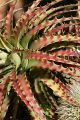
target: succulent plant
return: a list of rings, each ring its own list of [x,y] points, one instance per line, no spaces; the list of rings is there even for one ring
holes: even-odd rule
[[[14,23],[14,21],[13,16],[15,11],[15,7],[17,0],[14,0],[12,5],[11,3],[10,8],[8,12],[4,21],[3,28],[0,33],[0,119],[3,120],[7,112],[10,101],[10,97],[9,96],[11,92],[12,88],[13,89],[24,103],[29,110],[33,120],[41,120],[54,119],[54,113],[53,111],[57,110],[61,107],[58,108],[58,97],[62,99],[68,103],[71,109],[77,109],[75,108],[80,106],[78,91],[80,91],[78,86],[76,85],[78,80],[80,76],[80,62],[79,60],[80,52],[79,48],[80,44],[80,5],[79,1],[74,1],[76,0],[71,1],[67,0],[63,1],[64,0],[50,0],[52,1],[45,0],[47,1],[39,0],[33,1],[32,5],[28,8],[28,10],[21,15],[18,21]],[[66,112],[70,110],[66,108]],[[64,114],[68,117],[68,113]],[[65,120],[69,120],[65,117],[64,118]],[[63,114],[60,111],[59,114]],[[67,105],[64,106],[67,107]],[[26,118],[27,120],[27,115]],[[60,119],[61,120],[61,116]]]

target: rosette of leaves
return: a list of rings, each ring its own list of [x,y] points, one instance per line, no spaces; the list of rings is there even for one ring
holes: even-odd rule
[[[27,11],[23,13],[17,22],[16,22],[14,27],[13,28],[14,18],[13,20],[14,11],[16,3],[16,0],[14,0],[13,4],[10,7],[5,19],[3,29],[0,34],[0,119],[3,120],[6,114],[9,104],[10,99],[9,96],[11,92],[11,87],[12,87],[20,98],[25,104],[26,106],[29,110],[33,120],[41,120],[54,119],[54,112],[57,108],[58,106],[56,100],[57,102],[57,96],[66,101],[70,104],[75,106],[79,106],[80,104],[75,98],[75,92],[73,96],[73,90],[73,83],[71,88],[69,84],[70,80],[69,81],[65,80],[65,76],[69,76],[71,78],[78,78],[79,80],[80,74],[79,50],[80,42],[80,18],[79,14],[80,12],[79,8],[80,4],[79,5],[78,1],[72,0],[74,1],[64,0],[66,1],[60,0],[47,1],[39,0],[33,1],[32,5],[29,7]],[[39,96],[41,97],[36,97]],[[27,120],[27,115],[26,118]]]

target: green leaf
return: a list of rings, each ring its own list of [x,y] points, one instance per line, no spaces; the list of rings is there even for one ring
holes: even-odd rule
[[[11,61],[15,64],[16,68],[16,69],[20,66],[21,62],[20,56],[16,53],[12,54],[11,55]]]
[[[9,53],[11,50],[12,46],[8,41],[3,39],[0,37],[0,48],[4,49],[5,48]]]
[[[20,43],[21,44],[23,48],[28,48],[28,44],[30,39],[25,35],[21,40]]]

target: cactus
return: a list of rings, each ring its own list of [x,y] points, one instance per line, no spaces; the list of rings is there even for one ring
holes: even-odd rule
[[[7,115],[9,111],[11,102],[13,97],[14,101],[13,112],[12,116],[8,116],[14,120],[19,119],[18,114],[19,103],[21,102],[22,105],[25,105],[25,109],[27,110],[26,120],[29,116],[28,114],[28,110],[31,117],[28,119],[35,120],[51,120],[55,119],[55,114],[56,112],[59,120],[65,119],[66,120],[71,120],[71,117],[74,113],[74,120],[80,119],[80,115],[78,116],[75,114],[79,114],[80,105],[79,94],[79,88],[80,68],[80,52],[79,48],[80,44],[80,2],[77,0],[70,1],[68,0],[62,1],[64,0],[50,0],[52,1],[46,0],[47,1],[39,0],[33,1],[31,5],[27,10],[20,13],[16,8],[17,4],[18,4],[18,0],[12,0],[14,1],[7,2],[0,6],[4,9],[4,6],[8,4],[10,5],[10,9],[9,9],[5,18],[1,22],[3,21],[3,27],[0,32],[0,119],[2,120],[7,119]],[[20,16],[18,20],[14,20],[15,11]],[[61,110],[61,107],[65,109],[65,115],[63,110]],[[67,114],[71,112],[72,109],[72,114]],[[64,99],[64,105],[62,103]],[[68,105],[69,107],[71,109],[68,109]],[[59,98],[61,99],[59,102]]]

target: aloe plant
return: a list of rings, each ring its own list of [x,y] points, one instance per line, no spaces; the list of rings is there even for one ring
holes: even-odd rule
[[[73,3],[68,0],[65,1],[61,0],[46,1],[40,0],[33,1],[32,5],[28,9],[27,11],[22,14],[17,22],[13,26],[14,21],[13,16],[15,12],[15,7],[17,0],[14,0],[13,5],[12,3],[4,21],[3,28],[0,33],[0,119],[3,120],[5,117],[10,103],[10,99],[9,95],[11,94],[12,89],[17,93],[16,97],[18,101],[23,101],[27,109],[28,108],[33,120],[41,120],[54,119],[55,115],[55,111],[58,114],[59,120],[63,120],[61,118],[68,120],[68,114],[63,115],[65,111],[62,111],[60,115],[60,109],[61,111],[60,105],[62,105],[62,100],[68,104],[72,110],[76,108],[76,107],[80,108],[79,93],[79,86],[78,82],[80,75],[80,62],[79,60],[80,52],[79,48],[80,44],[80,19],[79,12],[80,14],[79,6],[80,6],[79,2],[74,0]],[[70,110],[66,108],[65,113]],[[59,98],[61,99],[59,104]],[[16,117],[12,119],[16,119]],[[26,117],[27,120],[27,114]]]

